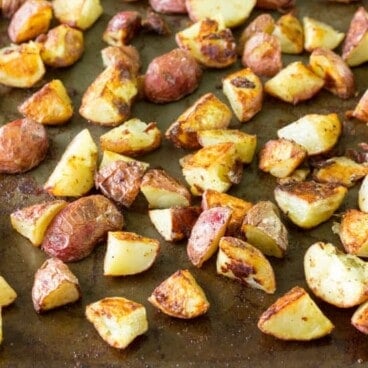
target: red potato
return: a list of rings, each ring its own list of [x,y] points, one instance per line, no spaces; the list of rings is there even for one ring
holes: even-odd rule
[[[198,86],[202,75],[202,71],[196,60],[186,51],[178,48],[153,59],[149,65],[144,80],[144,92],[147,99],[152,102],[159,103],[166,103],[178,100],[194,91]]]
[[[155,33],[162,36],[167,36],[171,34],[171,31],[169,26],[163,17],[162,17],[151,9],[149,8],[146,15],[146,18],[142,20],[142,27],[144,31],[150,33],[150,32]]]
[[[45,158],[49,144],[47,133],[44,126],[28,119],[19,119],[8,123],[0,128],[0,173],[14,174],[27,171],[39,165]]]
[[[0,2],[2,13],[2,15],[6,18],[11,18],[15,13],[21,6],[26,0],[2,0]]]
[[[257,0],[256,7],[259,8],[263,9],[267,9],[284,10],[295,6],[295,0]]]
[[[187,9],[186,7],[185,0],[149,0],[149,3],[153,10],[160,13],[175,14],[183,14],[187,13]]]
[[[55,257],[65,262],[72,262],[80,260],[88,256],[99,242],[106,238],[108,231],[117,231],[122,229],[124,222],[123,216],[109,199],[101,195],[90,195],[79,199],[69,204],[57,214],[48,228],[41,248],[50,256]]]

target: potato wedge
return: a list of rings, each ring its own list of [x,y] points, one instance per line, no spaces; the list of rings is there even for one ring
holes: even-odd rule
[[[320,338],[331,333],[334,327],[330,320],[324,315],[317,305],[303,288],[297,286],[293,288],[288,292],[282,296],[262,314],[258,322],[258,327],[262,332],[283,340],[308,341]]]
[[[102,157],[99,168],[100,170],[116,161],[133,162],[138,165],[145,171],[150,167],[150,164],[146,162],[140,161],[127,156],[116,153],[108,150],[104,150],[102,154]]]
[[[341,185],[326,183],[319,183],[312,181],[304,182],[291,182],[287,184],[277,186],[274,191],[275,200],[281,209],[293,223],[304,229],[312,228],[328,220],[339,207],[343,201],[347,192],[347,188]]]
[[[57,79],[54,79],[43,86],[43,87],[28,98],[18,107],[18,111],[26,117],[42,124],[49,125],[57,125],[65,123],[73,116],[73,105],[66,89],[61,81]]]
[[[349,111],[346,113],[347,117],[353,117],[361,121],[368,123],[368,88],[361,97],[354,109],[355,110]]]
[[[63,196],[78,197],[84,195],[92,189],[94,184],[94,173],[97,167],[98,151],[97,147],[88,129],[84,129],[76,135],[66,148],[62,156],[51,174],[44,185],[44,190],[55,196]]]
[[[342,132],[342,125],[337,114],[333,113],[327,115],[319,114],[307,114],[296,121],[283,127],[277,131],[278,137],[295,141],[306,149],[309,156],[323,153],[329,151],[337,142]]]
[[[199,268],[217,251],[220,239],[225,235],[226,229],[231,217],[232,211],[229,207],[214,207],[207,210],[205,210],[201,213],[193,227],[187,244],[187,254],[192,264]]]
[[[248,121],[253,117],[261,110],[263,101],[263,86],[259,77],[249,68],[244,68],[242,70],[232,73],[224,78],[222,82],[223,93],[227,98],[230,103],[231,107],[239,121],[243,123]]]
[[[78,279],[76,277],[71,271],[67,265],[57,258],[51,258],[46,260],[36,272],[32,289],[32,299],[34,308],[38,314],[40,313],[63,306],[67,304],[73,303],[80,299],[81,295],[81,292]]]
[[[359,190],[358,197],[358,201],[359,209],[364,212],[368,213],[368,174],[364,179]]]
[[[185,269],[177,271],[165,280],[158,286],[154,290],[148,299],[149,302],[164,313],[172,317],[183,319],[190,319],[195,318],[206,313],[210,305],[203,290],[188,270]]]
[[[361,332],[365,334],[368,334],[368,302],[366,302],[359,306],[358,308],[354,313],[351,319],[351,324],[357,329]]]
[[[11,304],[15,301],[17,297],[17,293],[16,292],[8,283],[5,279],[4,277],[0,276],[0,309],[7,306]]]
[[[63,200],[54,200],[54,201],[39,203],[23,208],[16,210],[10,214],[11,226],[23,236],[29,239],[33,246],[41,246],[47,228],[53,219],[67,204],[67,202]]]
[[[122,297],[107,297],[86,306],[85,314],[88,321],[92,323],[103,340],[113,347],[119,349],[124,349],[134,340],[139,336],[145,333],[148,329],[148,324],[145,307],[138,303]]]
[[[219,250],[216,263],[217,273],[238,281],[252,288],[259,289],[269,294],[273,294],[276,289],[276,284],[274,272],[271,265],[264,255],[256,248],[252,245],[240,239],[233,237],[221,237],[219,244]]]
[[[367,263],[362,260],[357,256],[343,253],[330,243],[317,242],[310,246],[305,254],[304,261],[304,268],[306,280],[309,287],[314,293],[317,296],[326,302],[341,308],[349,308],[360,304],[368,300],[368,268]]]

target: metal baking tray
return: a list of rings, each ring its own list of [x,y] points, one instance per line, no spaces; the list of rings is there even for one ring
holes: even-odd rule
[[[332,367],[365,366],[368,361],[367,337],[351,326],[350,321],[354,309],[338,309],[312,297],[336,327],[330,336],[311,342],[284,342],[262,334],[256,327],[260,314],[281,295],[296,285],[307,288],[303,271],[303,256],[306,249],[317,240],[330,241],[340,247],[339,238],[331,231],[332,221],[339,221],[339,214],[348,208],[356,207],[359,184],[352,188],[338,213],[329,221],[309,231],[300,230],[284,218],[289,230],[290,247],[284,260],[270,259],[276,273],[277,291],[273,296],[246,287],[216,274],[214,258],[209,261],[200,269],[194,268],[186,257],[186,243],[173,244],[164,242],[148,220],[146,202],[141,196],[129,211],[124,210],[127,230],[159,239],[162,247],[160,255],[151,269],[139,275],[119,278],[104,277],[102,267],[105,245],[101,245],[86,259],[68,265],[79,279],[83,297],[78,303],[39,315],[33,309],[31,295],[34,273],[46,258],[45,254],[13,230],[8,217],[15,209],[39,202],[48,197],[41,189],[70,140],[82,129],[88,127],[97,143],[100,135],[109,129],[90,124],[79,116],[78,111],[82,95],[88,86],[103,69],[99,50],[105,46],[100,37],[110,18],[118,11],[134,9],[146,14],[147,1],[128,2],[112,0],[103,0],[104,13],[95,25],[85,33],[86,49],[84,56],[75,66],[62,70],[49,70],[38,87],[24,90],[0,87],[0,125],[20,117],[16,107],[45,82],[57,77],[63,81],[73,98],[76,114],[66,126],[47,128],[51,144],[46,160],[37,168],[22,175],[0,175],[0,272],[19,294],[13,305],[3,310],[3,324],[4,340],[0,348],[0,367],[23,367],[203,367]],[[354,69],[359,95],[345,102],[325,91],[309,101],[293,107],[266,95],[262,111],[249,122],[241,125],[233,117],[232,126],[258,136],[257,153],[267,140],[276,137],[276,130],[308,113],[322,113],[337,112],[344,123],[344,133],[336,150],[339,155],[363,141],[368,142],[368,127],[361,122],[345,119],[345,111],[352,109],[368,85],[368,68],[364,65]],[[146,305],[149,323],[149,331],[138,338],[126,350],[118,350],[107,346],[84,316],[85,305],[107,296],[123,296]],[[147,302],[147,298],[159,283],[180,268],[189,268],[206,293],[212,307],[205,316],[189,321],[171,318],[156,310]],[[134,106],[132,115],[147,122],[156,121],[163,133],[175,118],[202,95],[210,90],[226,103],[221,87],[221,80],[224,75],[240,68],[239,64],[224,70],[207,70],[199,87],[194,93],[175,103],[158,105],[139,100]],[[326,22],[341,31],[346,31],[354,11],[361,5],[368,5],[367,0],[349,5],[320,0],[297,0],[297,15],[301,18],[307,15]],[[140,53],[144,71],[152,58],[175,47],[174,33],[189,24],[186,16],[164,16],[172,31],[172,35],[167,37],[142,33],[132,41]],[[231,188],[229,193],[250,201],[273,200],[274,178],[258,170],[256,156],[252,164],[246,167],[241,183]],[[170,142],[164,141],[160,149],[141,158],[155,167],[163,167],[173,176],[183,181],[178,160],[188,152],[174,148]],[[0,19],[0,47],[9,44],[6,20]],[[283,56],[284,64],[296,59],[308,61],[308,54],[300,56]],[[243,27],[234,31],[238,37]],[[253,11],[252,18],[261,12]],[[275,19],[280,13],[274,12]]]

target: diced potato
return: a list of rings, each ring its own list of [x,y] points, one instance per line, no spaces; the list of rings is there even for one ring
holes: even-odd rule
[[[243,123],[248,121],[261,110],[263,101],[263,86],[261,81],[257,75],[249,68],[244,68],[225,77],[222,82],[223,92],[229,101],[233,111],[239,121]]]
[[[318,76],[300,61],[295,61],[284,68],[277,74],[266,82],[264,87],[267,93],[284,101],[295,105],[301,102],[309,99],[319,92],[324,85],[324,80]]]
[[[329,183],[317,183],[313,181],[305,182],[291,182],[287,184],[277,186],[274,191],[275,199],[278,205],[291,221],[300,227],[307,229],[312,228],[328,220],[343,201],[347,192],[347,188],[343,186]]]
[[[124,349],[137,337],[145,333],[148,329],[148,324],[145,307],[138,303],[122,297],[107,297],[86,306],[85,314],[87,319],[92,323],[103,340],[113,347],[119,349]]]
[[[348,187],[352,187],[356,182],[361,179],[368,174],[368,166],[366,165],[360,164],[345,156],[339,157],[333,157],[322,162],[318,164],[317,168],[313,171],[313,179],[319,182],[336,183]]]
[[[0,276],[0,310],[1,312],[1,308],[9,305],[14,302],[17,297],[17,293],[15,291],[8,283],[5,279],[4,277]],[[0,341],[1,343],[1,339],[0,337]],[[1,326],[0,329],[1,331]]]
[[[155,289],[148,299],[151,304],[159,309],[164,313],[172,317],[183,319],[191,319],[197,317],[206,313],[210,305],[202,288],[198,284],[195,279],[187,269],[177,271],[165,280],[158,286]]]
[[[195,103],[181,114],[175,122],[170,125],[165,134],[166,138],[173,142],[175,146],[180,148],[195,149],[200,147],[197,137],[198,132],[203,130],[227,128],[231,121],[232,113],[228,106],[211,93],[207,93],[199,98]]]
[[[72,303],[76,302],[81,296],[80,286],[78,280],[65,263],[56,258],[50,258],[44,262],[40,268],[36,272],[32,289],[32,300],[36,312],[40,313]]]
[[[82,98],[82,102],[79,111],[80,115],[93,123],[105,126],[116,126],[127,120],[131,113],[130,109],[134,99],[138,95],[137,79],[131,74],[129,70],[122,70],[117,66],[113,65],[106,68],[92,83],[85,92]]]
[[[206,67],[213,68],[225,68],[235,63],[237,58],[235,40],[230,29],[225,27],[223,23],[214,19],[206,18],[195,23],[177,33],[175,37],[176,42],[179,47],[190,52],[192,55],[198,62]]]
[[[60,23],[64,23],[82,30],[85,30],[92,26],[95,22],[101,15],[103,13],[103,9],[101,5],[100,0],[53,0],[52,3],[55,17]]]
[[[342,132],[342,125],[337,114],[332,113],[327,115],[317,114],[308,114],[278,130],[277,133],[278,137],[281,138],[292,140],[304,147],[307,151],[309,156],[323,153],[329,151],[337,142]]]
[[[271,140],[267,142],[260,152],[259,157],[259,167],[262,171],[267,172],[278,178],[284,178],[288,176],[304,161],[307,156],[307,152],[304,147],[293,141],[281,138],[277,140]]]
[[[203,210],[207,210],[214,207],[226,207],[231,208],[232,212],[226,231],[226,235],[238,235],[245,215],[250,209],[253,205],[252,203],[237,197],[224,193],[219,192],[214,190],[206,190],[202,195],[202,200],[201,205]]]
[[[46,71],[40,53],[40,45],[32,41],[28,43],[24,43],[20,45],[13,45],[0,49],[0,83],[11,87],[24,88],[29,88],[36,84],[44,75]]]
[[[88,129],[84,129],[74,137],[67,147],[61,158],[57,164],[54,170],[49,177],[44,185],[44,190],[55,196],[64,196],[79,197],[91,190],[94,184],[94,173],[97,167],[98,151],[97,147]]]
[[[99,169],[101,169],[107,166],[116,161],[133,162],[141,166],[143,170],[147,171],[150,166],[150,164],[146,162],[140,161],[127,156],[116,153],[108,150],[104,150],[102,155],[102,159],[100,163]]]
[[[66,122],[73,116],[73,105],[66,89],[61,81],[57,79],[55,79],[46,84],[39,90],[32,95],[18,107],[19,112],[23,114],[27,118],[31,119],[39,123],[47,125],[58,125]]]
[[[359,209],[364,212],[368,213],[368,174],[364,179],[359,190],[358,197],[358,199]]]
[[[39,246],[41,245],[47,228],[57,213],[67,205],[67,202],[63,200],[55,200],[53,201],[40,203],[19,209],[11,213],[10,218],[12,227],[22,235],[30,240],[34,246]]]
[[[310,169],[308,168],[302,168],[294,171],[290,176],[283,178],[278,178],[277,183],[281,185],[290,183],[291,182],[298,182],[305,181],[310,173]]]
[[[359,306],[358,308],[354,313],[351,319],[351,322],[353,326],[361,332],[365,334],[368,334],[368,302],[366,302]]]
[[[33,39],[43,33],[47,32],[52,18],[52,6],[50,2],[45,0],[27,0],[17,11],[11,19],[8,29],[9,38],[15,43],[21,43]]]
[[[258,327],[262,332],[273,336],[282,340],[311,341],[309,340],[317,339],[330,334],[334,327],[330,320],[324,315],[317,305],[303,288],[297,286],[293,288],[288,292],[282,296],[262,314],[258,322]]]
[[[358,102],[353,111],[350,111],[347,113],[348,117],[353,117],[361,121],[368,123],[368,89],[367,89]]]
[[[201,211],[200,207],[189,206],[191,207],[175,207],[163,209],[153,209],[148,212],[150,220],[160,234],[166,241],[173,242],[179,241],[189,237],[192,229]]]
[[[158,240],[145,237],[139,235],[131,232],[108,232],[107,247],[105,255],[103,268],[105,276],[119,276],[134,275],[145,271],[152,266],[158,255],[160,248],[160,244]]]
[[[192,154],[183,157],[180,161],[183,174],[188,184],[193,195],[201,195],[207,189],[212,189],[221,192],[225,192],[230,188],[233,183],[239,183],[242,172],[242,168],[238,163],[238,156],[235,143],[226,142],[220,143],[205,147]]]
[[[304,261],[304,268],[306,280],[309,287],[314,293],[317,296],[326,302],[341,308],[349,308],[360,304],[364,302],[368,299],[368,264],[355,255],[346,254],[337,249],[335,246],[329,243],[317,242],[310,246],[305,254]]]
[[[252,288],[259,289],[269,294],[275,293],[276,288],[276,284],[274,272],[270,263],[260,251],[252,245],[240,239],[232,237],[221,237],[219,244],[219,251],[217,257],[217,261],[216,265],[218,274],[225,276],[238,281]]]
[[[113,46],[109,46],[102,49],[101,54],[104,67],[112,66],[116,66],[125,69],[129,69],[133,75],[138,75],[139,71],[141,66],[140,56],[138,50],[134,46],[130,45],[119,46],[121,47]],[[138,87],[140,82],[138,81]],[[140,77],[138,76],[138,80]]]
[[[255,135],[248,134],[242,131],[235,129],[211,129],[207,130],[199,131],[197,135],[198,140],[202,147],[206,147],[212,145],[220,143],[230,142],[235,144],[238,157],[241,162],[245,164],[249,164],[252,162],[255,152],[257,144],[257,136]]]
[[[279,18],[276,23],[273,33],[280,41],[281,49],[282,53],[293,54],[301,54],[304,49],[304,32],[303,27],[301,23],[297,17],[292,13],[287,13]]]
[[[161,144],[162,136],[161,132],[158,128],[156,123],[152,122],[148,123],[148,124],[142,121],[137,118],[133,118],[125,122],[121,125],[112,129],[100,136],[100,145],[103,150],[108,150],[130,156],[138,156],[152,151],[158,148]]]
[[[229,207],[213,207],[202,212],[198,218],[192,229],[187,245],[187,253],[189,258],[193,265],[200,268],[203,264],[206,261],[217,251],[220,239],[225,235],[226,229],[231,217],[232,211]]]

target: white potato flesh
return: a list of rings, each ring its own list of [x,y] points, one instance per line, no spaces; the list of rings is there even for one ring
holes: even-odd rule
[[[0,312],[2,307],[9,305],[14,302],[17,297],[17,293],[15,291],[8,283],[5,279],[4,277],[0,276]]]
[[[364,212],[368,213],[368,174],[364,179],[359,190],[358,198],[358,202],[360,210]]]

